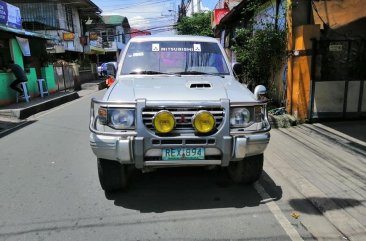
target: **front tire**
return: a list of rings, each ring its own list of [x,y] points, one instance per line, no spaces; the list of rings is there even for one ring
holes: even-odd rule
[[[97,158],[98,170],[98,174],[100,182],[102,189],[106,191],[107,192],[117,191],[122,190],[126,188],[128,183],[127,180],[127,175],[126,166],[116,161],[109,160]]]
[[[227,169],[230,177],[232,181],[236,183],[240,183],[251,184],[257,181],[260,177],[262,173],[263,169],[263,161],[264,157],[263,154],[247,157],[240,161],[236,162],[230,162],[230,163]]]

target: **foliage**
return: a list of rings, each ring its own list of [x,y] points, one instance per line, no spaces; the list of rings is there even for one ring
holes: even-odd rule
[[[262,84],[269,87],[273,87],[273,83],[270,80],[273,74],[282,66],[284,58],[286,57],[286,32],[281,30],[276,29],[274,25],[270,24],[267,24],[260,29],[254,31],[253,33],[251,29],[243,28],[238,30],[233,48],[236,54],[237,59],[242,65],[243,77],[250,88],[254,87],[255,85]]]
[[[194,16],[188,17],[183,17],[181,21],[177,23],[177,31],[179,35],[189,35],[208,36],[212,37],[214,36],[211,28],[211,12],[205,12],[201,13],[196,13],[192,15]]]
[[[285,66],[287,54],[287,36],[283,21],[285,15],[272,16],[273,13],[286,14],[286,5],[280,5],[277,13],[275,1],[263,0],[247,0],[246,4],[241,13],[241,20],[240,24],[241,28],[235,31],[232,48],[236,55],[237,61],[242,64],[242,74],[238,77],[245,82],[252,91],[256,85],[261,84],[266,86],[269,92],[269,98],[276,102],[276,106],[280,103],[284,102],[285,94],[277,91],[280,84],[278,77],[281,69]],[[272,7],[272,11],[267,9]]]

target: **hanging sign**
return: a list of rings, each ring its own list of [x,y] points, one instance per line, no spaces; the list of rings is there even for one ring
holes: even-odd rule
[[[98,40],[98,34],[96,33],[89,33],[89,39],[92,40]]]
[[[0,0],[0,24],[3,24],[7,26],[19,29],[22,29],[22,25],[20,9],[17,7]]]
[[[87,45],[88,37],[87,36],[83,36],[79,38],[81,46],[82,45]]]
[[[214,24],[217,25],[219,24],[221,20],[230,10],[227,8],[223,8],[219,9],[214,9]]]
[[[31,56],[30,47],[29,48],[29,43],[28,39],[24,38],[16,37],[16,39],[24,56]]]
[[[66,41],[73,41],[75,36],[74,37],[74,33],[70,33],[64,32],[63,35],[63,40]]]
[[[329,45],[329,51],[334,52],[341,52],[343,48],[343,45],[339,44],[333,44]]]
[[[4,24],[5,25],[7,24],[8,14],[7,7],[7,3],[6,3],[2,1],[0,1],[0,24]]]

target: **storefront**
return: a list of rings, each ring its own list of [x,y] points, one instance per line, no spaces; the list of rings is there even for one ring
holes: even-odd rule
[[[23,68],[27,75],[28,80],[27,84],[29,93],[33,97],[39,96],[38,79],[45,79],[50,93],[55,92],[56,89],[53,66],[48,64],[48,61],[46,49],[46,42],[50,37],[37,33],[27,31],[22,29],[20,13],[19,9],[7,3],[0,1],[0,28],[0,106],[10,104],[15,102],[15,91],[8,87],[15,78],[15,76],[11,73],[6,73],[6,67],[11,59],[12,60]]]

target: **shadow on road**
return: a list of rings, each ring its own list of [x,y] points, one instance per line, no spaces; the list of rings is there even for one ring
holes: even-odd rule
[[[115,193],[106,193],[107,198],[114,201],[115,205],[129,209],[138,210],[144,213],[153,212],[160,213],[170,211],[223,208],[239,208],[257,206],[260,204],[262,199],[252,185],[237,185],[230,182],[224,170],[219,169],[210,171],[203,168],[170,168],[168,169],[160,169],[155,172],[135,175],[136,177],[129,189],[123,192]],[[274,191],[270,195],[272,199],[279,200],[282,196],[282,189],[275,184],[265,172],[261,177],[266,179],[264,186],[266,190],[270,189]]]
[[[36,122],[35,120],[31,120],[33,121],[28,121],[16,122],[0,121],[0,138],[1,138],[10,134],[18,130]]]
[[[290,200],[289,204],[296,210],[304,213],[321,215],[327,211],[342,209],[349,207],[353,207],[361,205],[363,201],[360,201],[356,199],[346,198],[334,198],[328,197],[330,198],[316,197],[309,197],[311,198],[303,199],[294,199]],[[307,206],[310,202],[311,203],[315,206],[316,206],[319,211],[320,212],[315,213],[313,212],[309,213]]]
[[[326,122],[322,122],[322,124],[352,137],[360,140],[366,142],[366,121],[364,120],[355,120],[351,121],[342,121]]]

